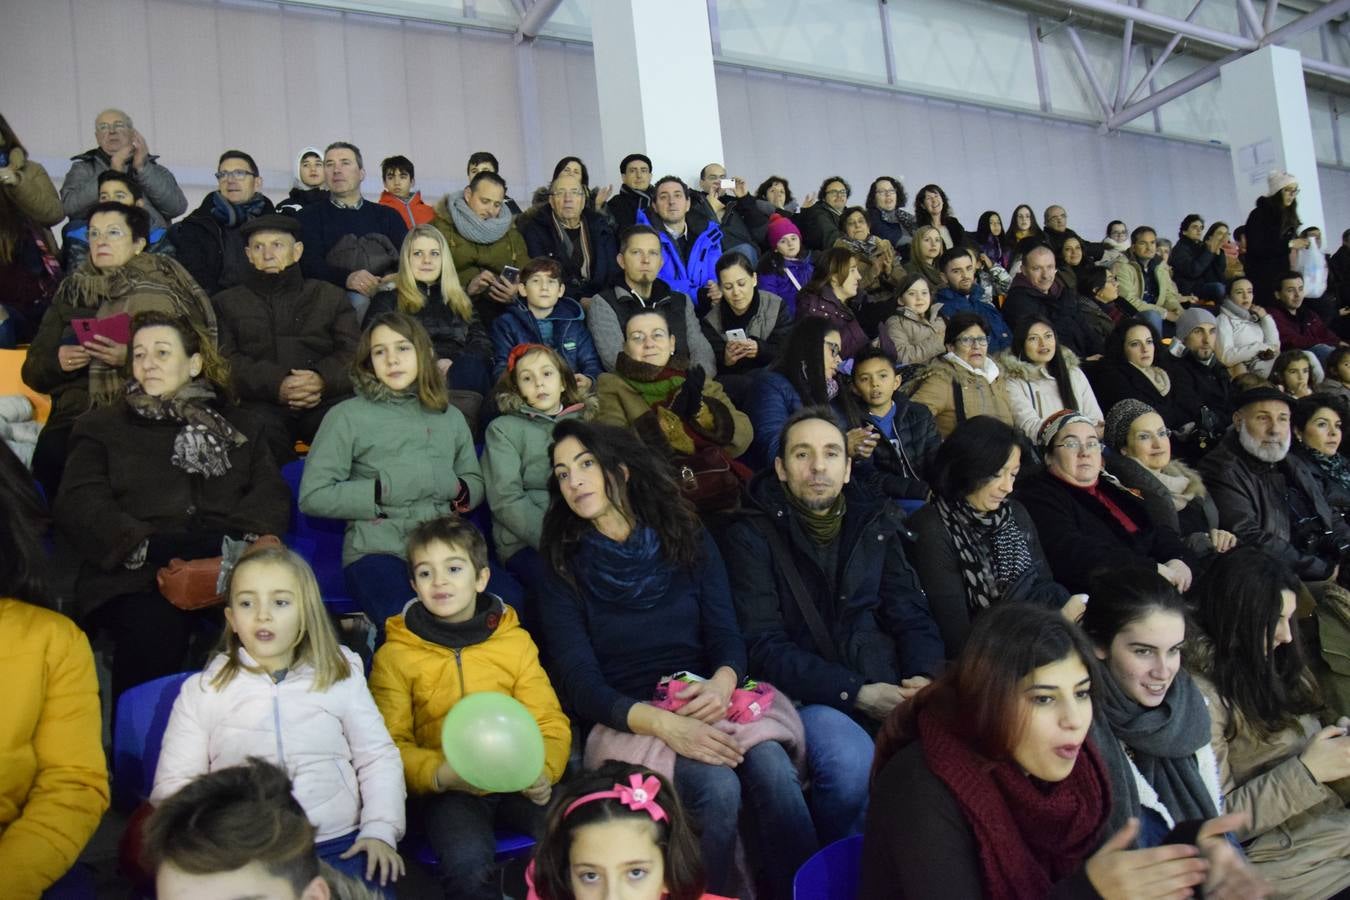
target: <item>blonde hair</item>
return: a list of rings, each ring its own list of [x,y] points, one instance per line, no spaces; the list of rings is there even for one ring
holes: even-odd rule
[[[447,305],[458,315],[466,321],[473,321],[473,309],[470,299],[461,286],[448,243],[442,233],[432,225],[422,223],[408,232],[402,244],[396,284],[399,310],[406,313],[415,314],[421,311],[425,303],[425,296],[413,273],[411,258],[413,242],[421,237],[435,241],[441,253],[441,274],[439,284],[440,293]]]
[[[228,604],[233,602],[234,585],[239,573],[249,566],[270,563],[287,568],[297,583],[300,627],[294,650],[292,666],[307,662],[315,668],[313,690],[322,691],[351,675],[350,665],[341,651],[336,634],[325,609],[313,570],[301,556],[284,547],[268,547],[245,553],[231,572],[226,593]],[[227,660],[211,682],[212,689],[223,690],[240,670],[257,672],[261,670],[243,664],[238,657],[243,644],[232,628],[226,628],[216,648]]]

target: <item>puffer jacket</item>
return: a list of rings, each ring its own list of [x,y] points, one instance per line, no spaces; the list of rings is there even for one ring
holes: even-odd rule
[[[4,715],[0,717],[0,871],[5,872],[6,896],[21,900],[36,900],[74,865],[109,805],[109,782],[102,744],[102,721],[93,655],[84,633],[67,617],[15,599],[0,599],[0,646],[7,648],[0,658],[0,678],[8,687]]]
[[[1186,664],[1209,705],[1212,745],[1217,759],[1227,812],[1249,812],[1252,818],[1251,827],[1234,835],[1242,842],[1247,858],[1277,891],[1272,896],[1283,898],[1331,897],[1350,886],[1350,810],[1335,790],[1314,780],[1299,757],[1321,725],[1312,715],[1300,716],[1297,724],[1270,735],[1260,735],[1241,713],[1227,704],[1210,677],[1215,649],[1207,638],[1188,644]]]
[[[516,392],[497,394],[499,414],[487,427],[481,463],[487,499],[493,518],[493,537],[499,558],[506,561],[524,547],[539,548],[543,518],[549,504],[548,483],[552,476],[552,464],[548,453],[554,426],[561,421],[573,418],[592,418],[599,404],[595,396],[590,394],[583,403],[566,407],[555,416],[540,412],[527,404]]]
[[[1350,526],[1332,511],[1303,459],[1291,454],[1279,463],[1263,463],[1242,448],[1236,431],[1230,429],[1216,448],[1200,461],[1198,468],[1219,512],[1220,526],[1236,535],[1241,544],[1256,546],[1290,566],[1305,580],[1322,580],[1330,576],[1335,561],[1321,558],[1292,544],[1292,510],[1285,494],[1286,480],[1291,480],[1313,505],[1322,530],[1333,532],[1338,544],[1350,544]]]
[[[898,362],[903,365],[924,364],[942,355],[945,351],[946,319],[939,314],[944,304],[934,301],[922,316],[902,305],[897,306],[896,314],[885,320],[884,331],[895,350]]]
[[[406,201],[385,190],[380,194],[379,203],[390,208],[399,213],[410,230],[418,225],[430,223],[435,217],[435,209],[423,201],[420,191],[413,192]]]
[[[1143,299],[1145,278],[1141,264],[1130,254],[1120,256],[1111,269],[1117,280],[1119,299],[1123,300],[1139,312],[1173,313],[1179,315],[1182,311],[1180,294],[1173,282],[1168,265],[1160,262],[1156,267],[1155,272],[1158,283],[1158,293],[1153,303],[1148,303]]]
[[[1257,354],[1264,350],[1274,350],[1277,355],[1280,350],[1280,338],[1275,322],[1268,314],[1257,316],[1253,312],[1245,311],[1226,300],[1222,304],[1217,320],[1215,343],[1215,353],[1221,363],[1231,369],[1239,365],[1244,366],[1246,371],[1268,379],[1274,365],[1275,357],[1265,360],[1258,359]]]
[[[419,310],[408,313],[426,328],[437,358],[455,360],[464,355],[480,357],[486,362],[491,359],[492,347],[485,328],[476,315],[467,320],[457,313],[441,296],[438,286],[421,285],[425,301]],[[379,291],[371,301],[365,320],[369,324],[378,314],[399,310],[397,290]]]
[[[646,210],[639,210],[637,214],[638,224],[649,225],[657,232],[661,243],[663,262],[658,277],[676,290],[696,299],[707,282],[717,280],[715,265],[723,250],[723,234],[720,225],[696,213],[686,216],[686,236],[691,240],[687,259],[680,253],[669,232],[660,221],[653,225]]]
[[[386,641],[376,653],[370,680],[370,690],[399,752],[409,791],[416,796],[432,793],[435,772],[445,758],[441,740],[442,722],[456,703],[470,693],[495,692],[514,697],[527,708],[539,726],[544,739],[545,757],[544,771],[551,784],[561,778],[571,749],[571,725],[539,660],[537,646],[519,622],[515,610],[493,597],[496,608],[483,617],[489,633],[478,641],[466,636],[466,644],[458,649],[428,641],[411,632],[402,614],[388,619]]]
[[[778,270],[771,262],[777,255],[769,252],[761,261],[758,286],[761,291],[772,293],[782,298],[786,306],[789,317],[795,319],[797,296],[801,288],[811,280],[814,270],[814,265],[809,256],[803,256],[796,259],[782,260],[782,271]]]
[[[217,294],[213,301],[219,323],[221,354],[229,361],[235,387],[242,399],[276,403],[281,382],[295,369],[312,369],[324,380],[324,399],[341,398],[351,393],[350,368],[361,334],[352,305],[342,289],[318,279],[306,279],[296,264],[274,275],[250,268],[242,284]]]
[[[81,614],[86,615],[108,600],[126,594],[156,590],[156,566],[128,569],[123,563],[141,542],[153,536],[183,534],[211,535],[282,534],[286,530],[291,504],[290,493],[252,417],[224,407],[220,411],[248,438],[246,443],[229,451],[230,470],[217,478],[188,473],[171,463],[175,439],[182,426],[172,421],[152,421],[132,412],[123,400],[113,406],[88,412],[76,422],[54,513],[56,524],[82,557],[75,591]]]
[[[949,353],[932,362],[920,376],[921,380],[911,399],[927,407],[933,415],[940,435],[944,438],[952,433],[962,421],[980,415],[992,416],[1010,425],[1016,425],[1009,401],[1007,380],[1000,370],[993,382],[963,364],[953,362],[954,355]],[[986,362],[998,369],[990,358]],[[962,405],[957,407],[958,394]]]
[[[393,394],[371,376],[360,372],[356,379],[357,395],[335,406],[324,418],[306,459],[299,494],[299,508],[307,514],[348,521],[343,548],[344,567],[369,554],[380,553],[403,557],[407,535],[421,521],[452,514],[462,484],[467,490],[470,509],[483,500],[484,484],[471,433],[462,413],[451,404],[445,411],[427,410],[413,393]]]
[[[1178,291],[1193,295],[1204,283],[1225,283],[1227,259],[1223,252],[1214,253],[1209,250],[1206,244],[1183,235],[1175,242],[1168,260]]]
[[[1004,374],[1007,394],[1015,425],[1035,443],[1041,425],[1048,416],[1069,406],[1061,396],[1057,381],[1043,367],[1017,357],[1010,351],[999,356],[996,363]],[[1059,353],[1069,371],[1069,378],[1077,404],[1077,411],[1099,425],[1104,422],[1104,414],[1088,380],[1080,367],[1078,357],[1066,347],[1059,347]]]
[[[506,309],[492,324],[493,366],[494,378],[500,378],[506,368],[507,357],[515,346],[524,343],[547,343],[564,358],[575,374],[583,374],[594,380],[601,374],[602,365],[580,303],[568,297],[561,297],[546,319],[552,330],[550,340],[544,341],[538,321],[522,299]]]
[[[945,309],[945,316],[949,319],[958,313],[965,312],[975,313],[983,318],[987,324],[988,350],[991,355],[1010,348],[1012,341],[1012,331],[999,308],[986,299],[987,295],[982,284],[976,281],[970,293],[962,294],[952,287],[942,286],[935,291],[934,300],[941,303]]]
[[[70,218],[84,218],[98,201],[98,176],[111,168],[111,158],[100,148],[96,147],[71,158],[72,164],[63,179],[60,194],[63,209]],[[154,226],[164,227],[187,210],[188,202],[171,171],[158,162],[158,155],[149,155],[144,165],[135,172],[135,178],[145,193],[145,206]]]
[[[211,682],[227,661],[224,654],[216,655],[204,671],[186,679],[175,702],[164,736],[150,801],[158,804],[202,774],[245,763],[250,757],[260,757],[285,769],[292,782],[294,795],[317,830],[316,841],[338,838],[359,829],[357,839],[374,838],[395,848],[405,831],[406,790],[397,749],[366,685],[360,659],[346,647],[340,649],[349,667],[347,677],[320,691],[314,688],[314,665],[302,662],[290,668],[278,682],[268,673],[240,668],[224,687],[217,689]],[[245,666],[257,666],[242,648],[238,657]]]
[[[891,423],[895,438],[879,440],[871,456],[867,460],[853,459],[852,477],[889,497],[900,499],[927,500],[930,490],[927,480],[932,468],[941,442],[933,417],[927,408],[911,400],[898,389],[893,396],[894,407]],[[851,393],[840,393],[831,404],[838,419],[846,423],[847,428],[871,426],[879,429],[881,420],[873,416]]]
[[[725,334],[726,322],[731,312],[724,301],[714,304],[702,320],[702,330],[717,360],[718,373],[746,374],[771,366],[777,359],[790,332],[792,319],[781,297],[757,287],[752,300],[753,312],[744,327],[747,338],[755,340],[760,345],[755,358],[738,360],[734,366],[726,367],[724,357],[727,340]]]
[[[814,317],[827,319],[841,335],[841,358],[851,359],[870,344],[867,335],[858,317],[848,303],[838,298],[831,284],[826,283],[816,292],[804,288],[798,295],[796,321]]]

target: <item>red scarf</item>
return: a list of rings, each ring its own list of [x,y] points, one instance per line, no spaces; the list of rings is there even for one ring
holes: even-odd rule
[[[1139,532],[1140,528],[1120,506],[1116,504],[1102,487],[1100,481],[1089,487],[1083,489],[1105,508],[1125,531],[1128,535],[1133,535]]]
[[[1012,761],[992,761],[978,754],[931,712],[924,711],[918,715],[917,728],[927,766],[952,792],[973,832],[978,849],[986,897],[995,900],[1039,900],[1049,894],[1051,886],[1077,871],[1097,847],[1111,808],[1109,777],[1094,746],[1086,742],[1069,778],[1051,785],[1033,780]]]

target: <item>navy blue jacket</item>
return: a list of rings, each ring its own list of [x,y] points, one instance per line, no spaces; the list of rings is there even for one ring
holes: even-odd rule
[[[944,645],[917,576],[905,555],[903,514],[897,504],[850,483],[844,489],[846,508],[838,545],[837,578],[828,577],[817,564],[807,536],[793,521],[783,485],[772,471],[759,473],[749,486],[753,509],[720,534],[723,555],[738,562],[728,571],[737,615],[747,645],[752,672],[803,704],[825,704],[852,714],[859,689],[867,683],[899,684],[904,677],[939,674],[943,665]],[[818,648],[784,574],[753,516],[765,516],[793,557],[804,586],[829,631],[837,660],[831,662]]]
[[[686,670],[707,677],[723,666],[731,667],[742,680],[747,670],[745,645],[737,626],[725,568],[717,547],[705,530],[703,534],[702,561],[692,570],[673,572],[665,591],[623,605],[601,596],[583,596],[575,587],[550,572],[545,594],[550,601],[541,605],[543,636],[553,661],[550,674],[571,711],[585,722],[605,724],[619,731],[628,731],[627,716],[633,705],[652,699],[660,677]],[[597,563],[584,544],[579,544],[568,562],[574,575]]]
[[[932,301],[943,303],[942,316],[948,319],[960,312],[974,312],[983,317],[990,327],[988,352],[991,356],[1010,347],[1012,342],[1011,330],[998,307],[985,300],[983,286],[976,280],[969,295],[959,293],[954,288],[945,287],[938,291]],[[948,340],[956,336],[948,334]]]
[[[524,343],[546,343],[561,354],[575,373],[587,375],[594,381],[602,372],[602,365],[586,323],[581,303],[563,296],[547,318],[553,329],[550,341],[543,341],[538,321],[523,300],[504,310],[492,324],[493,360],[494,378],[499,378],[505,369],[507,356],[516,345]]]
[[[345,289],[349,273],[327,264],[326,256],[341,238],[349,234],[360,236],[381,233],[390,239],[396,251],[400,249],[408,229],[400,214],[391,208],[370,200],[364,200],[360,207],[355,209],[338,207],[330,201],[312,203],[295,213],[295,218],[301,223],[304,251],[299,265],[305,277],[327,281]]]

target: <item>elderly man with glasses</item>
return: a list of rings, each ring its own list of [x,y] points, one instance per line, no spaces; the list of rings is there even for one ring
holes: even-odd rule
[[[86,219],[91,209],[98,201],[98,177],[102,172],[113,170],[127,174],[143,189],[152,227],[165,227],[187,209],[187,201],[173,174],[157,162],[158,157],[150,154],[145,137],[136,130],[129,115],[119,109],[107,109],[99,114],[95,123],[95,135],[98,146],[72,158],[73,164],[63,180],[60,195],[64,211],[71,219]]]
[[[517,226],[531,258],[545,257],[557,260],[562,266],[563,296],[587,303],[592,296],[610,286],[619,271],[617,261],[618,251],[615,233],[608,219],[590,208],[585,187],[575,175],[561,174],[550,185],[547,206],[532,209],[517,220]]]
[[[241,228],[251,220],[275,212],[272,202],[260,192],[264,181],[252,156],[240,150],[227,150],[220,156],[215,175],[219,187],[208,195],[194,212],[173,227],[172,238],[179,260],[209,295],[242,283],[251,268],[245,254],[245,241]]]

